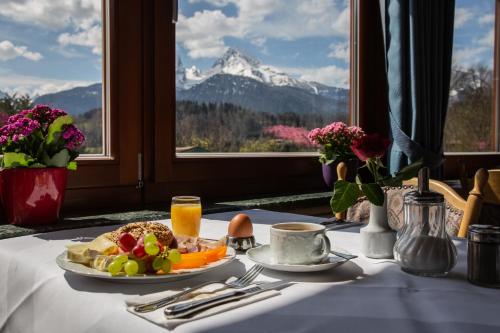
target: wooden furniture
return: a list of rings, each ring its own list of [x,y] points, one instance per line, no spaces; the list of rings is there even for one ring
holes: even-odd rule
[[[483,202],[483,191],[488,180],[488,172],[484,169],[479,169],[476,173],[474,179],[474,186],[468,195],[467,200],[463,199],[458,193],[445,183],[437,180],[431,180],[429,185],[431,190],[443,194],[448,205],[452,206],[457,209],[462,211],[463,215],[460,222],[460,227],[457,236],[460,237],[466,237],[467,231],[469,225],[477,223],[479,219]],[[410,185],[417,186],[417,177],[405,182],[405,185]]]
[[[443,194],[447,205],[446,213],[447,233],[453,236],[465,237],[467,233],[467,229],[470,224],[478,223],[483,202],[483,191],[488,180],[488,172],[484,169],[479,169],[476,173],[474,179],[474,185],[472,189],[469,193],[467,199],[462,198],[457,192],[448,185],[438,180],[431,180],[429,185],[431,190]],[[403,198],[404,194],[410,191],[416,190],[418,182],[418,178],[414,178],[404,182],[402,187],[384,189],[387,194],[388,200],[388,217],[390,226],[394,229],[398,229],[402,227],[403,223]],[[369,202],[363,197],[347,211],[347,220],[367,222],[369,213]]]
[[[342,162],[340,162],[337,166],[337,170],[336,168],[337,174],[337,179],[340,180],[344,180],[346,179],[347,171],[347,167],[346,163]],[[345,211],[343,212],[339,212],[335,214],[335,218],[338,220],[345,220],[346,218],[346,213]]]

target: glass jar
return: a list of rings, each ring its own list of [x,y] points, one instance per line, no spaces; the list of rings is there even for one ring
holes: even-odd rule
[[[457,257],[456,248],[446,232],[445,223],[445,204],[443,195],[428,190],[428,170],[419,172],[419,190],[407,193],[404,198],[404,225],[394,246],[394,257],[403,271],[416,275],[433,277],[444,276],[455,266]]]
[[[472,283],[482,286],[496,288],[500,288],[500,227],[488,225],[470,225],[468,231],[468,254],[467,258],[468,274],[468,280]]]

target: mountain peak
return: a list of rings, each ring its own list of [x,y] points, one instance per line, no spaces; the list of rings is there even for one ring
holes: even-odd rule
[[[259,61],[247,55],[241,51],[237,49],[233,48],[228,48],[224,54],[220,58],[216,60],[212,67],[213,68],[222,67],[233,66],[237,64],[242,64],[247,65],[251,67],[255,67],[260,65]]]

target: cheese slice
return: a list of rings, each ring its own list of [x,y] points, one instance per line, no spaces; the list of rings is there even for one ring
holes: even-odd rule
[[[87,265],[90,263],[90,258],[88,253],[89,249],[88,246],[88,242],[84,243],[72,244],[66,246],[67,248],[67,257],[70,261]]]
[[[88,247],[90,251],[90,255],[93,259],[94,258],[98,255],[107,255],[118,252],[118,246],[112,241],[108,239],[105,235],[101,235],[96,238],[88,244]]]
[[[88,242],[67,245],[67,258],[71,261],[76,263],[80,263],[86,265],[90,265],[97,256],[102,255],[107,255],[118,252],[118,246],[113,242],[104,236],[102,235],[92,241]]]

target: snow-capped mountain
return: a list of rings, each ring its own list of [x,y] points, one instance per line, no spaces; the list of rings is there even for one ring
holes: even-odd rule
[[[193,101],[204,103],[229,103],[241,106],[258,112],[278,113],[293,112],[298,114],[309,113],[326,113],[331,115],[335,114],[342,119],[347,113],[348,90],[342,88],[332,87],[323,84],[296,79],[274,67],[263,64],[259,61],[244,54],[240,51],[230,48],[222,57],[216,60],[212,67],[207,70],[202,71],[195,67],[185,68],[179,57],[176,62],[176,83],[178,100]]]
[[[292,87],[308,90],[310,93],[334,98],[338,97],[339,92],[344,92],[346,89],[331,87],[315,82],[311,82],[297,79],[287,74],[272,66],[266,65],[236,49],[229,48],[222,57],[216,60],[211,68],[202,72],[194,66],[188,69],[184,68],[181,59],[177,57],[176,70],[177,89],[182,90],[189,89],[195,85],[203,82],[209,78],[219,74],[225,74],[246,77],[271,86]]]

